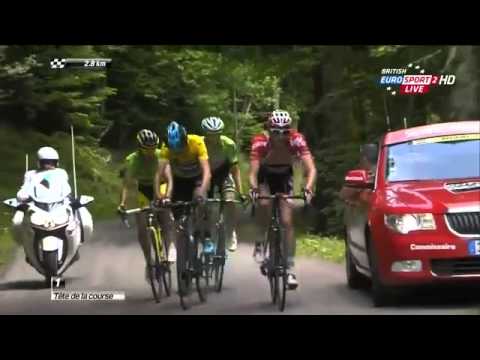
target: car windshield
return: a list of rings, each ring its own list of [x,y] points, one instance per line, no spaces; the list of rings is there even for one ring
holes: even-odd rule
[[[388,181],[437,180],[480,177],[480,134],[447,136],[417,140],[389,146],[387,154],[388,162],[386,169],[386,178]]]

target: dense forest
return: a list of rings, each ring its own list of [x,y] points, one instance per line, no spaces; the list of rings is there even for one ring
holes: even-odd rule
[[[184,124],[190,132],[199,132],[200,119],[210,115],[220,116],[227,123],[227,134],[236,139],[242,152],[246,154],[251,136],[261,130],[266,113],[276,108],[286,109],[292,114],[299,130],[305,134],[314,153],[319,172],[315,202],[317,213],[315,231],[323,233],[337,233],[341,231],[342,207],[337,197],[346,170],[357,164],[359,145],[377,140],[388,127],[395,129],[429,123],[478,118],[479,108],[478,90],[480,50],[473,46],[196,46],[36,46],[0,46],[0,122],[21,129],[34,130],[48,135],[57,132],[68,132],[72,123],[80,140],[92,146],[116,150],[132,147],[135,132],[142,128],[150,128],[162,135],[168,121],[176,120]],[[381,68],[403,68],[411,63],[421,66],[429,73],[456,75],[456,84],[450,87],[439,87],[422,96],[392,95],[379,85]],[[106,70],[64,69],[50,69],[50,61],[54,58],[111,58],[111,66]]]

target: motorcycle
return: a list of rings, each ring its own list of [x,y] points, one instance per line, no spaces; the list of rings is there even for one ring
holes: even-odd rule
[[[61,279],[61,275],[79,258],[78,251],[82,243],[90,240],[93,230],[93,219],[85,207],[94,201],[94,197],[82,195],[79,200],[72,203],[69,198],[60,200],[53,197],[49,199],[44,197],[40,200],[34,196],[30,196],[31,200],[25,203],[19,203],[16,198],[4,200],[4,204],[18,211],[16,216],[27,216],[23,221],[24,226],[28,233],[25,237],[24,248],[27,262],[41,274],[45,276],[46,285],[51,287],[52,279]],[[33,187],[33,194],[38,193],[39,185]]]
[[[74,129],[71,125],[71,137],[73,172],[74,195],[62,196],[61,186],[53,179],[52,183],[45,183],[31,184],[29,189],[27,190],[29,201],[20,203],[16,198],[6,199],[3,203],[11,208],[17,210],[14,217],[14,223],[23,224],[16,230],[22,230],[23,245],[26,256],[26,261],[35,269],[44,276],[48,287],[55,285],[51,280],[56,280],[55,286],[59,286],[62,282],[61,275],[74,263],[79,259],[78,251],[82,243],[91,239],[93,231],[93,219],[86,206],[94,201],[94,197],[83,195],[77,198],[77,185],[75,157]],[[28,154],[26,154],[26,172],[29,167]]]

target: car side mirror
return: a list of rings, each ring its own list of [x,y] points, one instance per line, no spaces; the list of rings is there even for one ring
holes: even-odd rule
[[[81,195],[79,201],[79,202],[81,206],[85,206],[93,202],[94,201],[94,197],[91,196]]]
[[[351,187],[363,189],[373,189],[374,185],[373,178],[369,175],[367,170],[350,170],[345,177],[345,185]]]
[[[17,200],[16,198],[12,198],[3,201],[4,205],[5,205],[11,208],[17,208],[20,204]]]
[[[376,165],[378,158],[378,145],[373,143],[369,143],[371,144],[364,144],[361,148],[361,153],[371,165]]]

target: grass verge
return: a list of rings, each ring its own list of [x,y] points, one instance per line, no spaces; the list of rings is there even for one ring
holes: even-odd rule
[[[343,239],[335,237],[325,237],[311,234],[303,234],[297,237],[297,256],[303,256],[316,257],[337,263],[342,263],[344,260],[344,255],[345,247]]]

